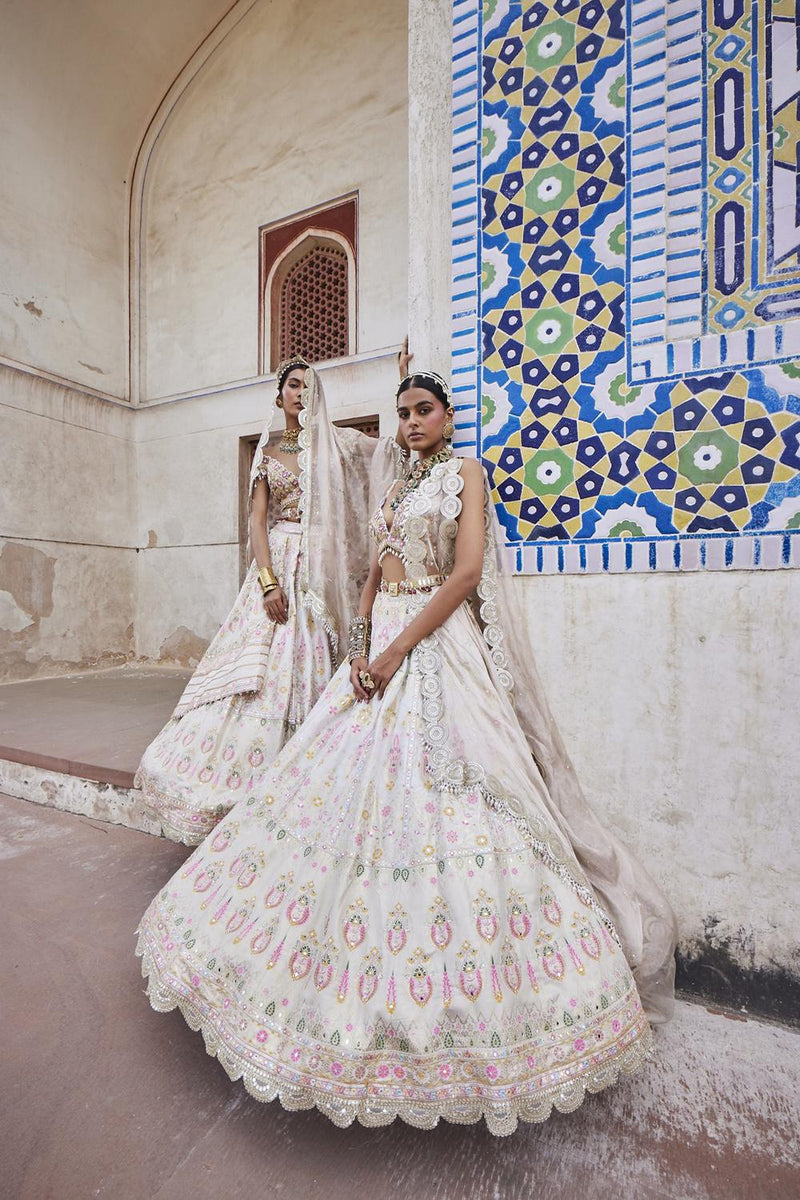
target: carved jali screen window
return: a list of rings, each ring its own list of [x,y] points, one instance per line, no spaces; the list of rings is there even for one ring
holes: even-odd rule
[[[335,244],[318,243],[304,253],[289,269],[280,284],[279,309],[279,359],[287,358],[299,348],[313,363],[347,356],[349,352],[349,315],[348,282],[349,266],[346,252]]]

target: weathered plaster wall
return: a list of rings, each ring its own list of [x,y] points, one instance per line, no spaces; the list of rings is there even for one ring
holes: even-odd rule
[[[239,439],[260,433],[275,400],[273,381],[134,411],[0,365],[0,440],[4,448],[4,477],[0,497],[0,679],[24,678],[137,659],[195,664],[232,603],[239,586]],[[394,354],[371,356],[322,370],[330,413],[334,419],[378,412],[383,432],[392,433],[396,368]]]
[[[124,396],[127,347],[127,183],[138,143],[173,74],[227,6],[220,0],[174,0],[168,5],[146,0],[132,6],[121,0],[88,0],[67,5],[58,0],[28,0],[3,6],[0,46],[0,137],[3,147],[0,198],[3,244],[0,259],[0,355],[117,396]]]
[[[260,431],[275,396],[272,385],[230,390],[230,383],[257,373],[257,231],[260,224],[348,191],[359,190],[359,356],[326,372],[332,409],[343,418],[376,411],[391,425],[395,362],[379,348],[399,343],[406,326],[406,42],[404,6],[380,0],[367,24],[356,4],[291,7],[261,2],[217,48],[166,121],[145,176],[144,328],[157,348],[155,389],[144,400],[211,384],[217,389],[191,401],[133,412],[92,399],[79,385],[124,396],[126,354],[127,186],[139,139],[173,77],[225,9],[219,0],[178,0],[165,11],[149,0],[134,13],[116,0],[104,7],[101,21],[91,2],[64,11],[50,0],[15,7],[4,29],[0,83],[0,129],[9,167],[0,181],[0,205],[4,214],[0,293],[0,357],[78,382],[74,389],[0,366],[0,422],[6,468],[0,506],[0,678],[18,678],[141,657],[195,663],[237,593],[239,569],[239,438]]]
[[[135,555],[134,545],[136,496],[131,411],[0,365],[0,443],[3,447],[3,485],[0,489],[0,679],[22,678],[90,665],[123,661],[131,654],[134,611]]]
[[[681,953],[694,984],[732,1002],[778,1008],[792,980],[800,982],[800,958],[790,898],[800,889],[800,839],[792,813],[797,810],[797,679],[800,672],[796,614],[800,605],[800,575],[788,571],[639,576],[541,577],[520,579],[540,667],[551,703],[591,803],[638,854],[670,898],[678,917]],[[792,990],[796,1018],[799,995]]]
[[[143,396],[151,399],[250,378],[258,372],[258,227],[352,191],[359,191],[358,351],[363,353],[399,343],[405,331],[407,251],[407,164],[406,5],[392,0],[374,0],[364,21],[364,4],[349,0],[334,5],[314,0],[299,6],[258,4],[228,37],[180,98],[155,148],[146,180],[142,273]]]

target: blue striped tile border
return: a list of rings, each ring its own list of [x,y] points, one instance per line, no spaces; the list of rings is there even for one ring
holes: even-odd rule
[[[469,0],[454,0],[452,8],[452,53],[451,234],[451,374],[456,413],[457,433],[453,445],[461,454],[477,456],[480,452],[481,382],[480,301],[481,258],[480,153],[482,137],[482,94],[480,76],[482,37],[482,4]]]
[[[601,539],[586,541],[560,542],[506,543],[506,549],[516,574],[556,574],[637,573],[780,569],[800,567],[800,530],[788,531],[762,531],[732,535],[730,533],[636,538]]]

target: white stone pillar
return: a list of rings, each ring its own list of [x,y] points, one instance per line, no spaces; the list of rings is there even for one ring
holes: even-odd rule
[[[450,315],[451,301],[451,179],[451,36],[452,6],[449,0],[409,0],[408,90],[409,94],[409,223],[408,333],[414,368],[435,370],[449,376],[451,368]]]

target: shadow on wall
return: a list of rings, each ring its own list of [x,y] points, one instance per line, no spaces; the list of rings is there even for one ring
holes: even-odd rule
[[[736,937],[718,937],[715,932],[719,919],[709,915],[703,922],[703,938],[691,938],[677,949],[676,988],[681,995],[740,1011],[744,1014],[769,1018],[800,1028],[800,952],[795,974],[783,966],[756,966],[752,932],[742,927]],[[737,953],[741,959],[751,959],[750,967],[737,960]]]

